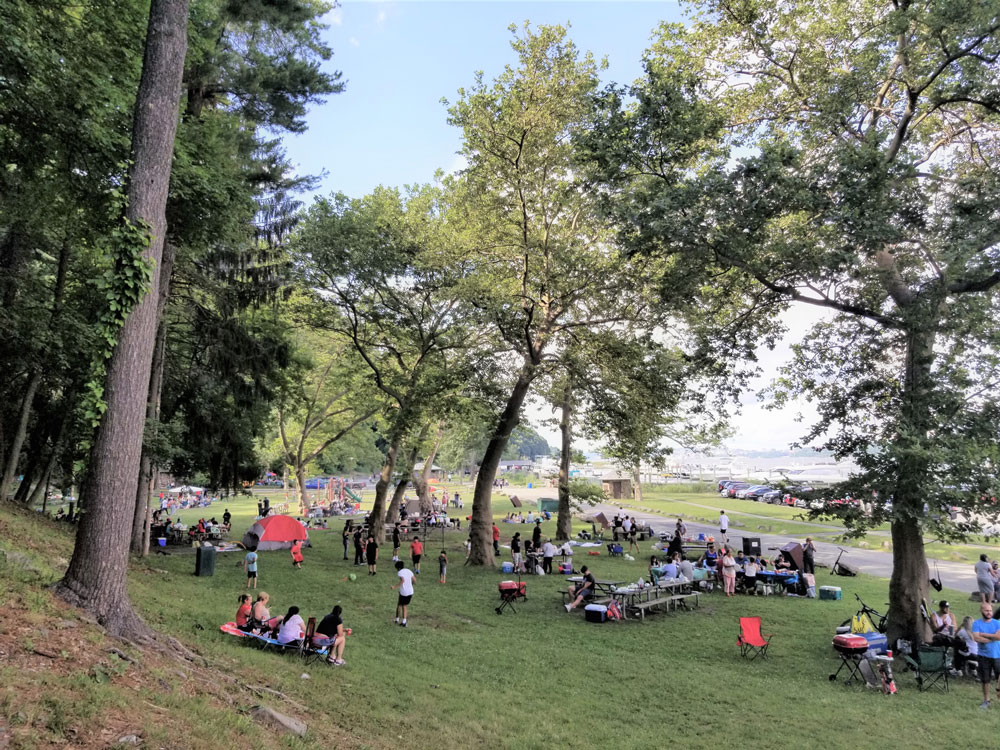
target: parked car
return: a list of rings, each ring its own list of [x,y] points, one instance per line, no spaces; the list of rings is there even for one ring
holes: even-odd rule
[[[772,489],[764,485],[750,485],[735,492],[735,497],[742,499],[751,499],[751,493],[762,489]]]
[[[759,502],[765,502],[764,497],[770,493],[775,492],[774,488],[767,486],[757,486],[749,489],[745,491],[745,498]]]
[[[759,502],[762,502],[772,504],[780,504],[784,495],[780,490],[772,489],[757,498]]]
[[[726,487],[720,494],[726,497],[736,497],[736,493],[751,486],[748,482],[733,482]]]

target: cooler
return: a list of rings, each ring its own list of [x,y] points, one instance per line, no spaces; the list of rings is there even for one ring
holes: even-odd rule
[[[503,561],[501,567],[501,572],[507,574],[514,572],[514,567],[512,562],[508,561]]]
[[[572,562],[564,562],[559,564],[559,570],[560,574],[566,574],[564,575],[572,574],[573,570]]]
[[[599,604],[589,604],[585,606],[585,617],[586,621],[600,623],[606,622],[607,618],[607,606]]]
[[[842,591],[840,587],[830,586],[821,586],[819,589],[819,599],[824,600],[841,600],[842,596]]]
[[[876,654],[885,655],[888,650],[888,640],[886,634],[875,632],[857,634],[865,638],[868,644],[868,650]]]

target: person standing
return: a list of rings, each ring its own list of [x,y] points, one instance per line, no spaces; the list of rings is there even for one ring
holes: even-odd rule
[[[514,534],[511,540],[511,547],[514,569],[518,572],[522,572],[522,561],[521,548],[520,533],[518,532]]]
[[[1000,676],[1000,623],[993,618],[992,606],[989,602],[983,601],[980,609],[982,617],[972,623],[972,637],[978,645],[978,673],[982,688],[984,701],[980,704],[980,709],[987,709],[991,707],[990,688],[992,681]]]
[[[640,548],[637,541],[638,523],[637,521],[633,521],[628,533],[629,543],[629,552],[631,553],[634,548],[637,553],[641,552]]]
[[[415,577],[414,572],[405,568],[404,562],[400,560],[396,562],[395,567],[397,571],[398,583],[390,588],[394,590],[399,588],[399,593],[397,602],[395,622],[403,627],[407,627],[408,606],[412,599],[414,592]]]
[[[494,552],[495,556],[499,556],[500,552],[499,547],[500,531],[495,522],[493,522],[492,529],[493,540],[493,544]]]
[[[302,550],[303,540],[294,540],[290,551],[294,567],[297,569],[301,569],[301,564],[303,560]]]
[[[415,575],[419,575],[420,571],[420,562],[423,550],[423,546],[418,536],[414,536],[413,540],[410,546],[411,554],[411,558],[414,570],[413,571]]]
[[[439,566],[439,584],[446,584],[447,560],[447,555],[446,550],[442,550],[438,558]]]
[[[244,562],[244,568],[247,573],[247,588],[251,588],[251,583],[253,589],[257,589],[257,568],[258,556],[255,550],[251,549],[246,554]]]
[[[816,548],[811,538],[812,537],[807,537],[803,546],[803,573],[810,574],[815,574],[815,570],[814,557]]]
[[[542,539],[541,520],[540,518],[535,521],[535,525],[532,534],[532,544],[536,550],[541,548],[542,544]]]
[[[982,601],[989,604],[993,602],[994,582],[988,557],[985,553],[980,555],[979,561],[975,564],[974,569],[976,576],[978,588],[982,597]]]
[[[348,561],[348,549],[351,533],[351,523],[349,520],[345,522],[342,533],[343,553],[343,559]]]
[[[361,526],[360,526],[355,529],[353,536],[354,550],[354,565],[359,566],[364,561],[364,552]]]
[[[373,576],[377,574],[377,568],[378,546],[373,535],[369,534],[366,545],[365,552],[366,560],[369,571],[369,575]]]
[[[551,575],[552,573],[552,564],[553,558],[557,551],[557,548],[552,543],[550,539],[547,538],[542,548],[543,562],[542,566],[544,574]]]
[[[395,523],[394,526],[392,538],[393,546],[393,562],[397,562],[399,558],[400,538],[400,534],[399,523]]]
[[[723,543],[728,543],[728,529],[730,521],[724,510],[720,510],[719,523],[721,539]]]
[[[733,557],[731,549],[727,547],[723,547],[723,551],[721,563],[722,577],[725,595],[729,597],[735,596],[736,565],[735,558]]]

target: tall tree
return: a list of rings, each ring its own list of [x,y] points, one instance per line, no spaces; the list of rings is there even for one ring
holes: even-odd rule
[[[129,174],[126,222],[140,231],[145,243],[137,243],[132,232],[123,239],[120,268],[123,295],[112,302],[129,309],[108,366],[105,390],[107,409],[97,431],[84,491],[88,508],[80,523],[74,553],[68,569],[57,590],[63,598],[94,613],[109,633],[130,637],[143,637],[149,630],[132,608],[126,586],[128,550],[141,449],[147,392],[155,338],[158,277],[153,271],[162,256],[166,224],[165,210],[178,117],[179,96],[186,46],[188,0],[151,0],[143,69],[136,100],[132,139],[132,167]]]
[[[844,520],[856,530],[888,520],[891,526],[894,565],[890,585],[889,637],[926,638],[921,606],[929,587],[923,535],[960,538],[968,529],[931,510],[945,504],[994,513],[982,498],[996,495],[996,405],[983,395],[997,384],[998,207],[994,198],[1000,179],[993,163],[999,144],[1000,109],[995,76],[1000,47],[998,3],[833,2],[821,5],[761,0],[702,2],[703,20],[688,32],[666,27],[647,60],[647,72],[630,111],[613,94],[594,151],[629,245],[637,252],[669,257],[678,265],[708,273],[718,286],[699,295],[706,302],[724,287],[740,300],[739,328],[773,325],[775,315],[793,303],[822,307],[831,315],[799,344],[789,377],[777,385],[781,395],[802,394],[818,402],[821,417],[806,437],[857,462],[861,470],[840,490],[892,499],[868,517],[852,511]],[[664,168],[657,155],[706,156],[698,169]],[[716,143],[745,149],[732,156],[712,143],[720,120],[726,126]]]
[[[294,473],[301,513],[306,514],[309,505],[306,494],[306,468],[326,450],[380,410],[381,406],[374,394],[364,392],[357,376],[358,364],[344,341],[322,341],[316,335],[300,334],[299,367],[291,372],[277,404],[278,427],[284,461]]]
[[[438,189],[422,188],[404,195],[384,188],[361,200],[349,201],[341,196],[315,202],[296,241],[305,281],[319,303],[315,324],[347,339],[363,361],[375,385],[391,403],[386,415],[386,460],[376,486],[376,496],[371,516],[373,534],[382,541],[388,489],[394,482],[403,446],[424,425],[428,411],[437,407],[436,399],[461,389],[469,368],[467,352],[473,351],[477,339],[463,299],[456,291],[456,277],[463,269],[439,262],[454,232],[442,218],[442,194]]]
[[[463,129],[463,153],[469,164],[458,182],[459,200],[472,250],[465,260],[470,270],[465,281],[466,291],[496,328],[503,343],[517,361],[504,405],[495,420],[476,480],[470,529],[472,546],[469,562],[475,565],[493,564],[491,491],[500,461],[534,381],[558,353],[563,335],[572,328],[608,325],[634,306],[627,272],[630,264],[613,251],[596,215],[596,204],[582,188],[573,167],[573,134],[590,115],[590,94],[596,87],[598,66],[590,55],[581,56],[560,27],[540,27],[535,31],[526,26],[521,36],[512,26],[517,67],[507,67],[492,85],[478,77],[471,89],[459,91],[459,99],[450,110],[450,121]]]

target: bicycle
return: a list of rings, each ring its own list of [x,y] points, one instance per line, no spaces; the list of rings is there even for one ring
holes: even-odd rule
[[[855,594],[856,599],[861,605],[861,609],[856,613],[855,617],[867,617],[872,624],[879,633],[885,633],[888,614],[882,614],[870,607],[862,600],[858,594]],[[841,623],[841,627],[851,626],[854,618],[850,618]]]

